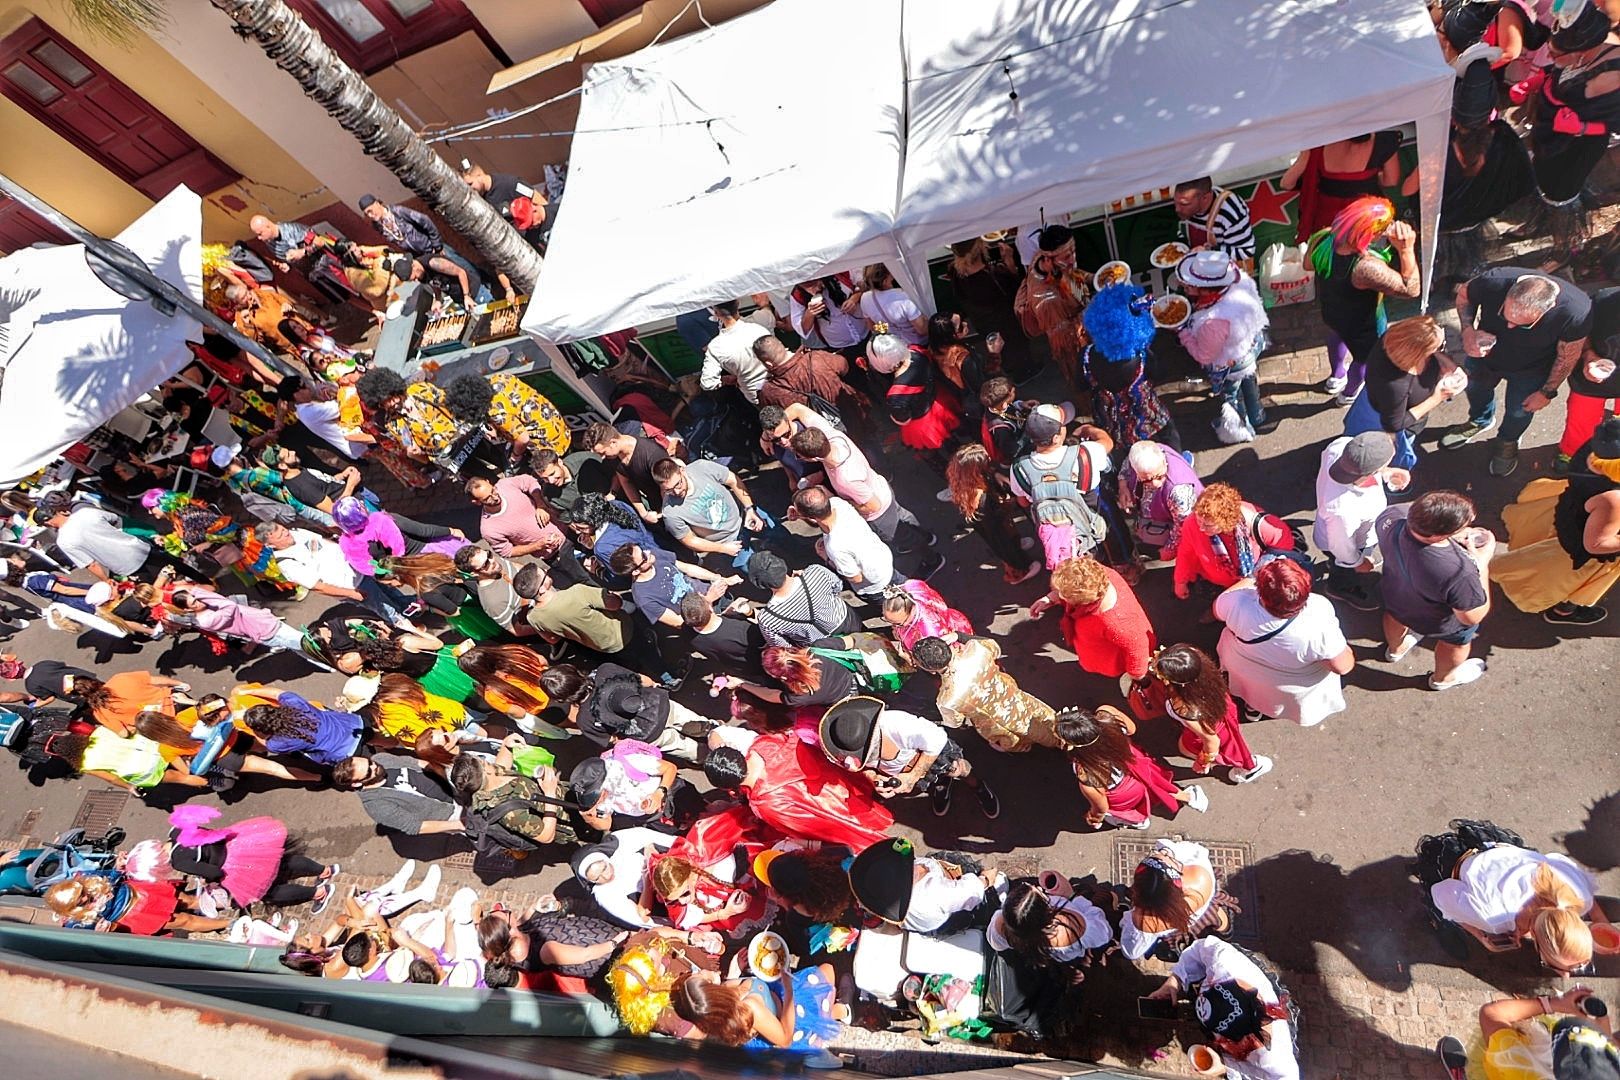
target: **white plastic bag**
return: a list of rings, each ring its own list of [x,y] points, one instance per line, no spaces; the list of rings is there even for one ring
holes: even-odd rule
[[[1260,293],[1267,308],[1314,301],[1314,272],[1305,259],[1305,245],[1286,245],[1278,243],[1268,247],[1261,257],[1257,278]]]
[[[1231,402],[1222,400],[1219,415],[1212,425],[1217,438],[1224,446],[1253,441],[1255,434],[1245,418],[1241,415]]]

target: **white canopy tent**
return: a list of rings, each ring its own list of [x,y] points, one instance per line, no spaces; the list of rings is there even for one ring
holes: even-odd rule
[[[770,6],[697,35],[590,69],[570,163],[570,185],[523,328],[543,340],[565,341],[608,332],[757,291],[785,288],[815,274],[884,260],[920,304],[931,304],[931,289],[921,288],[927,252],[951,241],[1120,197],[1376,129],[1417,121],[1425,268],[1432,262],[1454,72],[1445,64],[1420,0],[910,0],[776,0]]]
[[[129,299],[105,285],[87,263],[84,245],[23,249],[0,260],[0,320],[8,330],[0,398],[0,429],[10,434],[0,444],[0,485],[14,484],[50,462],[64,450],[184,367],[192,357],[184,343],[199,336],[200,323],[184,314],[162,315],[149,302]],[[141,259],[154,274],[201,301],[201,198],[181,185],[114,239]]]
[[[901,5],[894,0],[790,0],[775,3],[704,32],[593,66],[587,74],[570,160],[568,188],[549,242],[545,267],[522,327],[542,340],[567,341],[627,327],[812,277],[824,267],[900,261],[892,230],[902,148],[904,85],[899,45]]]

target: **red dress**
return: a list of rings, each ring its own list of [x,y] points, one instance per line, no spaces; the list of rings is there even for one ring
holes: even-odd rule
[[[1136,824],[1150,818],[1153,803],[1158,801],[1173,817],[1180,805],[1175,796],[1178,790],[1168,769],[1133,745],[1131,758],[1124,771],[1105,792],[1110,815],[1129,824]]]
[[[1109,678],[1129,673],[1134,680],[1146,676],[1149,659],[1157,646],[1156,636],[1145,612],[1128,584],[1112,568],[1104,568],[1116,594],[1116,604],[1106,612],[1084,611],[1065,606],[1062,626],[1064,635],[1084,670]]]
[[[168,881],[155,883],[126,879],[125,884],[132,894],[131,904],[126,911],[114,921],[117,927],[137,936],[152,936],[160,933],[178,910],[178,882]]]
[[[904,371],[897,373],[886,394],[886,405],[891,417],[899,427],[902,442],[913,450],[938,450],[961,424],[961,408],[953,387],[936,379],[931,359],[919,348],[913,345],[910,363]]]
[[[712,877],[698,875],[693,884],[693,902],[664,902],[671,923],[678,928],[697,929],[701,915],[724,908],[734,890],[743,890],[750,902],[744,913],[706,924],[708,928],[735,938],[769,926],[777,911],[769,892],[751,876],[752,859],[780,838],[744,805],[700,819],[663,854],[654,854],[648,864],[649,876],[661,860],[676,856],[709,873],[716,865],[733,856],[739,859],[729,884],[716,874]]]
[[[1145,720],[1160,714],[1168,716],[1184,727],[1177,744],[1183,754],[1196,761],[1199,753],[1199,745],[1171,706],[1165,694],[1163,685],[1156,678],[1137,683],[1130,696],[1130,704],[1140,719]],[[1225,700],[1225,712],[1215,731],[1219,745],[1214,765],[1247,769],[1254,768],[1255,760],[1242,733],[1237,704],[1228,694]]]
[[[764,765],[762,778],[746,791],[750,809],[764,823],[785,836],[842,844],[858,851],[886,837],[895,819],[879,802],[864,778],[844,771],[831,764],[819,748],[807,744],[791,731],[763,734],[753,742],[748,754],[759,757]]]

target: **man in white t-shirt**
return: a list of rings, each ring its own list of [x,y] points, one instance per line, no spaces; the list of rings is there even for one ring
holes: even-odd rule
[[[824,752],[830,761],[847,771],[862,773],[872,780],[876,793],[885,798],[927,792],[936,815],[943,816],[950,807],[952,782],[962,780],[975,794],[986,817],[998,818],[1001,804],[993,792],[975,775],[960,746],[938,723],[899,709],[887,708],[871,697],[857,696],[844,699],[828,709],[819,725],[819,737]]]
[[[76,567],[88,570],[101,581],[110,582],[115,576],[127,578],[139,576],[157,556],[157,550],[146,541],[122,530],[122,521],[118,516],[97,506],[87,504],[72,507],[70,498],[63,492],[51,492],[40,500],[37,519],[56,530],[56,545]]]
[[[372,436],[363,436],[363,441],[350,437],[356,433],[347,431],[340,421],[341,405],[335,398],[322,400],[313,389],[297,379],[291,379],[291,389],[286,390],[283,399],[291,401],[298,421],[313,434],[351,460],[358,460],[368,452]]]
[[[1390,466],[1396,448],[1390,435],[1382,431],[1367,431],[1352,437],[1340,437],[1329,442],[1322,452],[1316,483],[1317,509],[1313,533],[1314,542],[1330,559],[1322,592],[1362,611],[1380,610],[1381,604],[1368,576],[1380,567],[1376,521],[1388,506],[1385,484],[1399,491],[1411,481],[1407,470]]]
[[[707,345],[700,375],[700,385],[707,390],[719,389],[727,375],[731,376],[748,403],[757,405],[759,387],[768,379],[768,372],[753,350],[754,342],[770,333],[769,329],[754,321],[741,319],[738,301],[727,301],[713,306],[711,310],[721,330]]]
[[[390,623],[399,624],[405,622],[402,610],[409,603],[404,597],[380,584],[373,577],[358,575],[337,543],[308,530],[287,528],[279,523],[262,523],[255,527],[255,536],[275,553],[274,558],[286,580],[299,587],[324,595],[358,602],[383,615]]]
[[[815,545],[819,553],[859,596],[872,599],[879,597],[887,586],[903,582],[906,578],[896,572],[893,553],[847,501],[832,495],[825,487],[813,486],[796,493],[792,506],[797,515],[821,531],[824,537]]]
[[[897,502],[891,483],[873,468],[865,455],[849,438],[825,425],[804,417],[805,426],[791,437],[790,444],[793,453],[802,460],[820,465],[833,491],[852,505],[883,541],[903,553],[921,545],[932,546],[939,541],[932,531],[924,529],[914,514]],[[908,527],[908,543],[898,545],[897,540],[902,525]],[[805,414],[814,412],[796,405]],[[800,413],[790,413],[790,418],[798,417]]]

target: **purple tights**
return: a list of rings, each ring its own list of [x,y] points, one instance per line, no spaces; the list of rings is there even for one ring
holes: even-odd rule
[[[1354,397],[1359,391],[1365,378],[1365,363],[1354,359],[1346,343],[1333,330],[1328,330],[1326,345],[1331,366],[1331,377],[1347,379],[1342,393],[1347,397]]]

